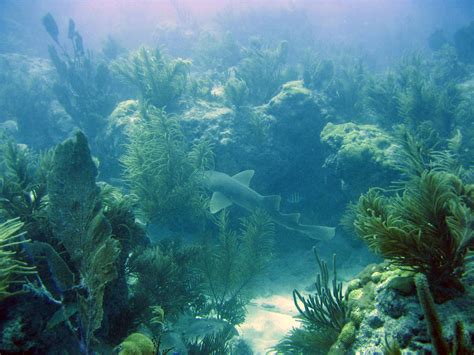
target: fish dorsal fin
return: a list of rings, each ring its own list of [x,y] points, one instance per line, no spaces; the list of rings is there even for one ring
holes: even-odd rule
[[[299,222],[300,217],[300,213],[292,213],[290,214],[281,214],[282,217],[290,223],[294,223],[298,224]]]
[[[211,199],[210,204],[210,211],[213,215],[223,209],[232,205],[232,201],[228,199],[225,195],[219,192],[214,192]]]
[[[235,180],[244,185],[248,187],[252,178],[254,174],[254,170],[245,170],[231,177]]]
[[[268,196],[263,196],[263,205],[265,209],[273,211],[279,211],[281,199],[282,198],[278,195],[270,195]]]

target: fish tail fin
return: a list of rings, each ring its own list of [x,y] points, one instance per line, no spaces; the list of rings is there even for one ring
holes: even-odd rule
[[[301,229],[301,231],[307,235],[311,238],[317,240],[327,241],[332,239],[335,235],[335,229],[336,228],[332,227],[313,225],[300,225]]]
[[[300,213],[292,213],[288,214],[280,213],[281,218],[285,220],[287,222],[293,224],[298,224],[299,222],[300,217]]]

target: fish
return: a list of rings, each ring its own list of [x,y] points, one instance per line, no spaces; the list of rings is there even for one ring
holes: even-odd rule
[[[302,202],[303,200],[303,198],[298,192],[294,192],[296,193],[293,193],[287,197],[286,201],[291,204],[298,204]]]
[[[280,207],[281,197],[278,195],[272,195],[264,196],[249,187],[251,179],[254,175],[254,170],[246,170],[232,176],[213,170],[203,171],[203,186],[213,193],[210,202],[210,212],[214,214],[234,204],[250,211],[257,209],[261,209],[265,211],[273,222],[289,230],[300,232],[313,239],[327,241],[332,239],[335,234],[335,228],[326,226],[299,224],[300,214],[296,213],[285,214],[280,212]]]

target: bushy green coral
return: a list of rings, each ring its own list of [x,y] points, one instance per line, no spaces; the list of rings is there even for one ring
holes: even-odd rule
[[[330,287],[329,282],[329,271],[326,262],[321,260],[317,254],[316,249],[313,249],[320,271],[316,278],[315,287],[316,285],[316,293],[307,297],[303,297],[297,290],[293,290],[293,297],[295,305],[299,312],[299,316],[315,326],[330,327],[340,332],[346,323],[347,317],[347,311],[345,301],[342,292],[342,283],[337,283],[336,260],[334,255],[333,262],[333,268],[334,276]]]
[[[48,151],[41,154],[39,156],[30,151],[27,147],[15,144],[12,140],[8,140],[2,145],[0,145],[0,219],[5,219],[19,218],[25,224],[24,228],[28,233],[30,238],[46,240],[51,237],[51,229],[47,221],[46,210],[47,191],[46,186],[46,175],[49,170],[52,156],[52,151]]]
[[[329,114],[334,117],[334,119],[347,121],[352,120],[358,120],[362,119],[365,112],[365,88],[367,84],[368,78],[367,70],[361,60],[356,61],[350,60],[349,63],[343,63],[339,67],[329,84],[326,90],[327,99],[331,109]]]
[[[424,61],[419,55],[402,62],[398,80],[400,85],[399,92],[397,96],[400,122],[408,126],[411,130],[415,132],[421,124],[428,124],[434,128],[442,136],[447,137],[452,133],[455,128],[456,123],[455,116],[456,108],[459,102],[459,91],[455,85],[460,78],[451,73],[445,75],[438,72],[441,70],[446,70],[446,66],[440,65],[435,61],[434,62]],[[440,78],[436,82],[436,76],[448,76],[445,78]]]
[[[204,277],[204,292],[207,296],[211,314],[219,319],[223,319],[233,324],[241,324],[245,318],[245,308],[255,289],[256,283],[270,261],[274,231],[274,227],[268,216],[263,211],[257,211],[241,221],[241,232],[237,233],[229,227],[229,220],[227,212],[222,212],[217,219],[217,224],[219,228],[219,238],[217,244],[206,243],[203,248],[199,267]]]
[[[125,178],[130,185],[132,193],[138,197],[139,206],[144,221],[165,224],[172,227],[183,226],[183,222],[188,224],[196,217],[204,214],[205,201],[201,192],[199,180],[201,172],[213,166],[213,156],[210,144],[206,141],[199,142],[188,148],[177,118],[161,110],[150,108],[145,115],[129,133],[130,142],[126,145],[126,152],[122,159],[125,170]]]
[[[15,294],[15,292],[9,289],[12,284],[16,282],[14,279],[20,275],[25,275],[34,273],[34,268],[27,266],[27,264],[17,258],[17,254],[14,248],[19,245],[29,241],[23,238],[24,232],[22,234],[20,231],[24,224],[17,219],[12,219],[0,224],[0,302],[6,298]]]
[[[293,297],[294,303],[299,313],[298,317],[302,323],[302,327],[297,329],[293,329],[274,348],[278,353],[287,354],[326,354],[339,337],[341,342],[345,347],[347,343],[352,343],[349,334],[354,325],[350,327],[346,323],[348,320],[347,305],[342,292],[342,283],[337,281],[336,262],[335,255],[333,259],[333,271],[334,275],[331,284],[329,282],[329,272],[327,263],[319,258],[315,248],[313,250],[320,271],[317,275],[315,284],[317,292],[304,298],[297,290],[293,290]]]
[[[292,79],[294,80],[294,75],[288,71],[285,65],[288,52],[288,43],[284,40],[275,48],[266,48],[256,39],[250,48],[246,49],[246,56],[239,64],[237,71],[237,77],[243,80],[248,88],[249,92],[249,98],[252,103],[259,104],[265,103],[275,95],[280,85]]]
[[[459,177],[445,170],[446,164],[442,162],[432,164],[433,169],[425,168],[422,159],[412,144],[406,144],[405,149],[411,149],[403,157],[403,164],[410,180],[403,183],[403,194],[388,198],[377,189],[372,189],[366,194],[360,197],[354,224],[358,235],[365,241],[372,250],[396,264],[426,274],[437,297],[448,297],[452,289],[463,289],[459,281],[464,271],[466,253],[473,239],[471,223],[473,217],[472,202],[472,186],[464,184]],[[446,154],[431,155],[440,159],[446,159]]]
[[[120,243],[121,249],[120,264],[124,264],[129,256],[130,252],[136,248],[145,244],[147,239],[144,228],[135,221],[134,210],[137,204],[134,198],[128,195],[123,194],[120,189],[104,183],[101,184],[101,197],[103,208],[103,213],[111,225],[112,230],[112,234]]]
[[[303,59],[303,78],[305,86],[313,90],[319,90],[323,91],[327,89],[334,75],[334,64],[331,60],[323,59],[319,56],[315,55],[313,51],[308,51],[305,55]]]
[[[67,37],[73,50],[70,54],[66,49],[66,45],[59,40],[59,32],[58,27],[52,15],[48,13],[42,20],[46,30],[53,40],[55,44],[48,47],[49,55],[58,75],[58,79],[53,89],[58,100],[73,119],[79,128],[85,131],[94,143],[104,124],[106,118],[113,108],[115,99],[111,89],[110,73],[107,64],[96,62],[89,51],[84,48],[82,37],[77,30],[73,20],[69,18]]]
[[[195,308],[200,308],[200,303],[204,303],[200,293],[202,279],[196,271],[196,266],[198,262],[198,253],[196,247],[183,245],[175,241],[163,241],[159,244],[139,251],[130,258],[130,279],[134,279],[132,304],[137,317],[149,323],[154,316],[152,307],[159,305],[166,313],[168,320],[175,320],[178,315],[185,312],[200,311]]]
[[[406,89],[399,95],[399,114],[403,121],[404,122],[415,129],[417,125],[423,122],[432,121],[433,123],[437,123],[442,120],[435,121],[439,116],[438,112],[441,101],[440,98],[440,93],[432,83],[422,80],[414,79]]]
[[[235,74],[230,76],[230,77],[225,84],[224,89],[225,96],[228,103],[238,109],[245,104],[249,97],[249,90],[244,80],[237,78]]]
[[[128,59],[119,61],[114,68],[119,74],[139,90],[140,98],[143,104],[150,104],[161,109],[166,107],[169,110],[173,110],[176,106],[186,87],[191,62],[183,59],[176,59],[172,60],[165,57],[159,49],[151,50],[143,47],[131,55]]]
[[[230,341],[237,333],[233,325],[229,324],[225,324],[220,331],[209,333],[204,336],[193,339],[185,339],[186,343],[186,347],[190,354],[227,354],[232,353],[230,343]]]
[[[474,80],[471,80],[459,85],[460,96],[459,103],[456,109],[455,115],[456,119],[456,123],[462,133],[462,143],[458,152],[460,160],[467,165],[472,162],[472,155],[474,151],[474,128],[471,123],[474,116]]]
[[[313,327],[307,325],[299,328],[293,328],[273,349],[277,354],[308,355],[326,355],[331,347],[337,339],[339,333],[330,327]]]
[[[9,141],[1,147],[2,174],[1,185],[1,194],[2,198],[0,201],[1,212],[2,217],[7,218],[22,217],[23,220],[33,211],[33,199],[29,198],[31,196],[24,196],[24,192],[29,192],[33,184],[33,174],[28,152],[27,148],[21,148],[12,141]],[[33,189],[32,193],[34,197]]]
[[[460,98],[460,93],[456,85],[466,74],[453,53],[449,49],[441,51],[432,59],[423,58],[419,55],[403,58],[396,70],[372,77],[368,82],[365,89],[365,102],[369,115],[386,129],[390,129],[393,125],[403,123],[413,131],[417,130],[421,124],[428,125],[437,130],[438,134],[446,137],[450,135],[457,126],[456,113]]]
[[[398,121],[399,115],[399,87],[395,73],[389,72],[371,79],[366,90],[366,96],[365,101],[369,114],[375,117],[378,123],[389,129],[394,123]]]

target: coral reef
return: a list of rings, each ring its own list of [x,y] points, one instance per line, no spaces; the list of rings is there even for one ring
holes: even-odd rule
[[[115,64],[114,68],[120,75],[137,88],[140,94],[140,100],[144,106],[150,104],[160,109],[166,108],[168,111],[172,111],[179,103],[178,101],[186,87],[189,69],[192,62],[180,59],[172,60],[165,57],[158,48],[153,51],[142,46],[136,53],[131,55],[129,59],[123,60]]]
[[[319,354],[334,353],[343,346],[350,345],[353,341],[355,331],[353,323],[348,321],[347,304],[342,292],[342,283],[337,281],[336,260],[336,256],[333,257],[333,279],[329,285],[329,270],[326,262],[320,259],[315,248],[312,248],[320,271],[317,275],[315,284],[316,290],[314,294],[307,297],[302,296],[300,292],[296,290],[293,291],[293,298],[295,306],[299,313],[298,317],[302,323],[302,327],[298,328],[293,328],[288,335],[277,344],[274,349],[279,353],[286,353]]]
[[[463,62],[470,63],[474,63],[474,51],[472,50],[474,42],[474,22],[472,22],[466,26],[459,29],[454,35],[454,45],[456,49],[457,53],[459,57]]]
[[[73,120],[55,98],[53,91],[55,74],[54,69],[48,61],[44,59],[25,56],[20,54],[10,53],[0,55],[0,81],[4,84],[0,85],[0,121],[6,128],[9,123],[10,134],[20,142],[31,145],[38,149],[46,149],[66,138],[70,132],[74,129],[75,125]],[[25,102],[30,103],[25,106]]]
[[[16,290],[11,290],[9,287],[18,282],[14,281],[21,275],[27,275],[35,272],[33,267],[29,267],[26,263],[18,259],[14,248],[29,241],[22,238],[24,234],[19,231],[23,227],[23,223],[17,220],[8,220],[0,225],[0,302],[6,298],[15,295]]]
[[[392,138],[388,133],[374,125],[360,125],[351,122],[337,125],[330,123],[326,125],[321,133],[321,141],[337,151],[338,159],[344,160],[338,164],[345,166],[350,164],[347,160],[355,160],[354,164],[360,164],[361,161],[369,159],[378,165],[380,169],[387,168],[394,165],[393,155],[395,147]],[[351,168],[347,167],[348,171]]]
[[[219,230],[219,238],[217,244],[208,242],[204,245],[200,259],[200,267],[204,280],[204,292],[208,299],[208,305],[210,313],[219,319],[223,319],[234,325],[242,323],[245,318],[245,308],[251,297],[259,278],[265,270],[270,260],[274,231],[274,227],[268,216],[262,211],[257,211],[248,217],[241,220],[241,233],[237,233],[229,228],[229,217],[227,212],[223,211],[217,218],[217,223]]]
[[[4,161],[1,215],[20,217],[32,243],[15,242],[25,250],[21,258],[30,261],[37,271],[29,276],[23,260],[11,264],[11,272],[23,272],[26,277],[22,293],[13,298],[8,307],[5,302],[0,305],[6,308],[5,334],[12,334],[7,330],[19,323],[22,330],[16,333],[15,339],[3,338],[2,343],[12,351],[26,351],[33,345],[27,338],[33,335],[42,341],[39,348],[55,346],[68,348],[74,345],[88,352],[95,346],[99,328],[103,329],[103,321],[112,319],[114,315],[104,304],[105,294],[108,302],[114,302],[114,297],[108,296],[107,289],[113,280],[123,274],[125,259],[120,253],[120,243],[127,255],[132,246],[140,240],[140,233],[124,197],[116,194],[114,199],[95,184],[97,169],[92,159],[85,136],[79,132],[74,139],[68,140],[56,148],[53,154],[45,152],[35,167],[31,162],[32,157],[12,143],[6,144],[3,157]],[[126,296],[126,285],[113,284],[116,289]],[[35,320],[30,323],[24,323],[28,317]]]
[[[49,199],[48,214],[53,226],[53,232],[56,238],[60,239],[71,260],[80,273],[86,294],[78,296],[82,327],[84,345],[87,349],[91,346],[94,334],[101,325],[103,317],[103,302],[105,287],[118,276],[115,263],[120,251],[119,244],[111,235],[111,226],[103,214],[100,203],[99,194],[100,190],[95,181],[97,169],[92,160],[86,138],[80,131],[73,140],[68,140],[57,147],[55,151],[51,171],[48,177],[48,185]]]
[[[403,169],[411,176],[403,185],[403,195],[394,197],[387,197],[377,190],[372,188],[366,195],[361,196],[356,207],[357,211],[354,224],[357,233],[373,251],[396,264],[423,273],[427,276],[436,298],[440,301],[453,296],[457,290],[462,292],[464,288],[459,281],[465,270],[466,254],[473,241],[471,222],[472,218],[472,185],[464,184],[458,176],[443,169],[449,168],[446,154],[434,153],[433,157],[438,157],[438,164],[432,162],[433,171],[424,167],[420,156],[415,151],[414,141],[408,135],[402,156]]]
[[[123,355],[151,355],[156,353],[155,345],[152,340],[147,337],[147,336],[140,333],[134,333],[129,335],[125,340],[114,349],[118,354]]]
[[[345,351],[354,352],[362,351],[381,352],[386,346],[384,339],[390,342],[396,342],[402,351],[412,351],[416,352],[433,351],[430,334],[423,316],[423,310],[415,293],[421,288],[415,286],[414,273],[385,263],[377,265],[370,265],[348,284],[346,294],[348,301],[348,312],[350,321],[355,325],[355,341],[347,347]],[[443,338],[453,343],[455,338],[456,324],[460,321],[465,325],[464,332],[468,339],[474,332],[472,315],[463,311],[472,306],[474,298],[472,283],[472,276],[466,276],[463,280],[468,287],[463,297],[454,298],[440,305],[434,305],[443,329]],[[423,292],[430,292],[425,288]]]
[[[205,140],[195,143],[191,148],[187,147],[180,124],[176,117],[167,114],[162,110],[150,108],[142,118],[129,132],[129,142],[126,147],[126,152],[122,158],[122,162],[125,168],[124,177],[130,184],[132,192],[138,197],[144,223],[157,222],[173,227],[183,226],[192,222],[193,218],[204,214],[205,201],[200,190],[199,179],[199,173],[213,167],[213,155],[210,144]]]
[[[342,179],[346,185],[344,188],[349,191],[352,191],[351,196],[355,197],[368,188],[376,184],[388,185],[398,174],[395,168],[394,154],[395,148],[394,141],[390,134],[374,125],[362,125],[351,122],[339,124],[329,123],[325,126],[320,135],[322,143],[329,148],[329,153],[324,163],[324,167],[328,169],[334,174],[336,178]]]
[[[374,29],[373,21],[352,23],[345,17],[346,30],[324,32],[326,22],[315,23],[306,7],[292,6],[237,11],[228,6],[209,22],[194,19],[189,9],[178,1],[170,2],[178,21],[170,25],[161,19],[144,44],[135,42],[147,19],[140,26],[111,28],[108,20],[88,27],[89,22],[53,18],[55,6],[41,19],[42,5],[7,1],[0,12],[0,233],[0,353],[18,353],[225,354],[251,354],[243,339],[256,347],[271,346],[279,336],[253,327],[252,320],[265,318],[260,327],[278,322],[279,335],[289,331],[291,320],[302,322],[271,350],[285,354],[330,354],[380,352],[472,353],[469,343],[474,339],[473,299],[474,195],[472,157],[474,146],[474,22],[455,29],[456,17],[447,28],[432,21],[417,23],[423,32],[414,33],[409,20],[398,37],[383,38],[378,30],[359,39],[360,30]],[[264,196],[280,192],[282,208],[296,218],[301,210],[304,224],[336,225],[346,204],[351,203],[342,219],[346,235],[337,230],[333,243],[316,247],[327,255],[337,253],[343,264],[332,269],[316,254],[317,282],[304,289],[311,265],[307,259],[311,241],[274,226],[263,210],[245,212],[229,206],[219,215],[211,215],[203,177],[208,169],[231,175],[247,169],[257,169],[256,188]],[[351,281],[353,271],[371,259],[385,262],[371,265]],[[265,301],[271,296],[288,303],[288,309]],[[247,312],[265,307],[265,316],[258,312],[245,324]],[[432,51],[400,53],[409,46]],[[132,6],[126,17],[140,13],[142,6]],[[245,339],[249,328],[260,341]],[[382,38],[391,45],[371,46]],[[113,37],[101,30],[114,30]]]
[[[249,90],[244,80],[237,78],[234,73],[227,81],[224,87],[224,91],[227,102],[232,106],[238,109],[245,105],[248,99],[249,94]]]
[[[277,92],[280,85],[292,79],[292,73],[285,66],[288,50],[288,43],[285,41],[280,42],[276,48],[267,48],[256,38],[248,49],[247,47],[245,51],[245,56],[238,65],[237,73],[237,77],[245,83],[249,92],[249,99],[255,104],[263,104],[268,102]]]
[[[53,16],[49,13],[43,17],[43,25],[55,44],[48,46],[50,59],[56,70],[57,78],[53,88],[54,93],[57,99],[72,118],[77,126],[85,132],[94,145],[106,122],[105,119],[112,110],[116,100],[113,92],[110,88],[110,73],[106,63],[98,63],[84,47],[82,37],[77,30],[73,20],[69,19],[67,35],[72,49],[72,54],[66,50],[66,44],[59,40],[59,29]]]
[[[146,249],[132,256],[130,262],[130,277],[134,279],[134,291],[131,301],[136,317],[145,320],[152,319],[153,309],[157,304],[165,312],[168,321],[174,321],[180,314],[191,311],[202,314],[203,305],[205,301],[201,294],[202,278],[195,270],[198,260],[198,251],[196,247],[183,245],[175,241],[164,241],[159,244]]]

